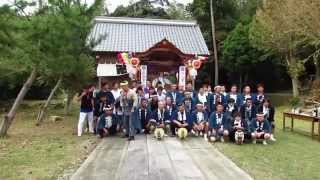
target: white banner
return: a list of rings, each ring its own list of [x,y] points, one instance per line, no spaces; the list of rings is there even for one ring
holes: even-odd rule
[[[179,86],[183,86],[185,89],[186,81],[186,67],[184,66],[180,66],[179,69]]]
[[[102,77],[117,76],[118,75],[117,72],[116,64],[98,64],[97,69],[97,75],[98,77]]]
[[[140,66],[141,72],[141,83],[143,87],[146,87],[147,79],[147,65],[142,65]]]

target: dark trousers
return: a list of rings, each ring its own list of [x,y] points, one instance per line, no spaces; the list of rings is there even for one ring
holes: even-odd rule
[[[133,116],[131,112],[131,115],[123,115],[123,119],[125,124],[126,134],[126,135],[130,136],[134,136],[135,134],[135,129],[133,124],[133,120],[132,118]]]

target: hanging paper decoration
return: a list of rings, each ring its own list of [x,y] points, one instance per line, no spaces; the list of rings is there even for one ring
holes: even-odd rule
[[[200,56],[198,56],[197,59],[203,62],[208,60],[208,57]]]
[[[118,55],[118,59],[121,64],[128,64],[129,62],[129,54],[127,53],[119,53]]]
[[[132,64],[134,66],[138,66],[140,62],[138,58],[131,58],[130,60],[130,64]]]
[[[192,67],[197,70],[198,69],[201,67],[202,63],[202,61],[198,59],[197,60],[193,60],[192,63]]]

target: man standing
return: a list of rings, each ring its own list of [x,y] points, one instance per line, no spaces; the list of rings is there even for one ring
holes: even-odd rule
[[[169,91],[167,94],[167,96],[171,98],[173,102],[174,105],[179,104],[183,102],[183,94],[182,94],[177,90],[177,86],[176,84],[172,84],[171,87],[170,93]]]
[[[264,100],[265,99],[266,99],[264,91],[264,85],[260,83],[257,86],[257,92],[253,97],[253,101],[255,106],[258,108],[258,106],[262,105]]]
[[[111,105],[112,104],[115,102],[115,99],[112,93],[109,88],[109,84],[107,83],[102,83],[102,88],[100,92],[98,94],[98,98],[100,98],[102,96],[107,96],[107,98]]]
[[[123,81],[125,82],[120,83],[122,90],[120,98],[120,105],[122,108],[123,113],[123,117],[125,124],[126,133],[126,137],[129,137],[128,140],[134,140],[135,131],[134,124],[133,119],[134,121],[133,115],[134,111],[137,106],[137,96],[135,92],[128,87],[128,81]]]
[[[94,133],[93,120],[93,113],[94,105],[93,92],[94,88],[91,87],[93,86],[89,86],[85,88],[84,88],[81,94],[79,93],[77,100],[81,102],[79,119],[78,124],[78,136],[80,136],[82,135],[85,123],[85,119],[88,118],[89,130],[90,133]]]
[[[208,97],[209,103],[209,109],[211,113],[215,111],[215,108],[217,104],[223,104],[221,105],[225,104],[225,99],[224,95],[221,94],[221,86],[216,86],[214,89],[214,93],[209,95]]]
[[[226,99],[227,103],[230,99],[233,99],[236,105],[239,107],[243,104],[241,96],[238,92],[238,89],[236,85],[232,85],[229,93],[227,94]]]

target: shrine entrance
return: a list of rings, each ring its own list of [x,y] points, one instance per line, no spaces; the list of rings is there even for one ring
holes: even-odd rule
[[[179,67],[181,66],[185,66],[190,59],[194,58],[194,55],[189,55],[185,54],[182,52],[170,42],[166,39],[163,39],[163,40],[153,46],[146,51],[141,53],[136,53],[136,55],[140,60],[141,65],[146,65],[147,69],[148,79],[153,80],[163,75],[163,76],[171,81],[171,83],[176,83],[177,81],[177,74],[179,71]]]

